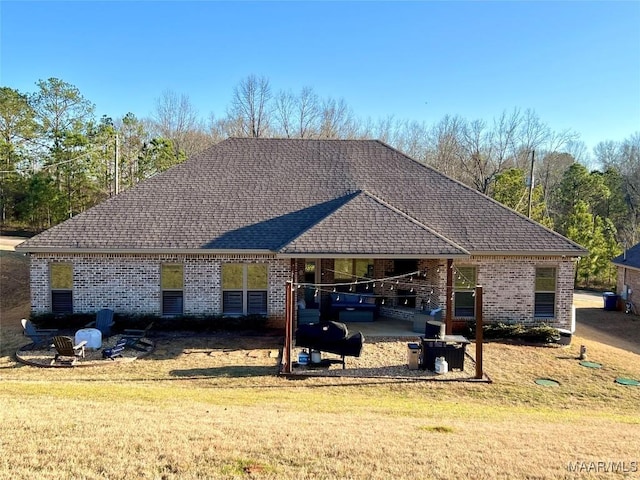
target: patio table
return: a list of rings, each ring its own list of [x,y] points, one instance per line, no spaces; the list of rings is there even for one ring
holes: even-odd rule
[[[421,337],[422,343],[422,361],[421,368],[435,371],[435,359],[439,357],[444,357],[448,364],[450,369],[457,369],[464,370],[464,358],[466,351],[466,345],[470,343],[468,339],[461,335],[446,335],[442,338],[433,339]]]

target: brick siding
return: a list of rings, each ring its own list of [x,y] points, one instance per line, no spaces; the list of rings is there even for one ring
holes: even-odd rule
[[[218,315],[222,313],[221,286],[221,264],[226,263],[269,263],[268,312],[271,326],[283,326],[285,309],[285,282],[291,279],[291,260],[277,259],[269,255],[231,256],[202,254],[166,255],[92,254],[77,255],[31,254],[31,300],[33,313],[46,313],[51,311],[51,298],[49,278],[49,264],[53,262],[67,262],[73,264],[73,303],[75,312],[94,312],[102,308],[110,308],[118,312],[136,314],[161,314],[160,270],[163,263],[179,263],[184,265],[184,314],[193,314]],[[477,282],[484,287],[483,315],[486,322],[548,323],[559,328],[570,328],[572,317],[574,263],[570,258],[548,257],[476,256],[464,261],[455,262],[453,266],[477,266]],[[419,270],[426,272],[426,278],[414,278],[418,307],[424,302],[428,308],[446,307],[446,262],[442,260],[419,260]],[[555,319],[534,319],[535,281],[535,268],[545,266],[555,267],[557,271]],[[382,278],[393,269],[393,260],[375,260],[374,265],[374,277]],[[322,259],[320,266],[323,272],[322,283],[331,283],[333,279],[333,259]],[[386,286],[376,285],[376,294],[387,298],[394,304],[394,293]],[[299,261],[293,266],[298,272],[304,268],[304,262]]]
[[[631,289],[631,295],[629,297],[637,309],[640,308],[640,270],[618,266],[617,269],[617,287],[616,294],[621,295],[624,291],[625,285]],[[624,300],[621,299],[618,307],[623,310],[624,307]]]
[[[49,263],[64,262],[73,264],[73,302],[74,312],[94,312],[103,308],[110,308],[117,312],[133,314],[161,314],[160,272],[162,263],[178,263],[184,265],[184,315],[222,315],[221,268],[222,263],[269,263],[267,307],[270,324],[284,326],[285,282],[290,279],[290,261],[267,256],[167,255],[88,254],[76,255],[32,254],[30,270],[32,312],[37,313],[51,312],[51,297],[49,277]]]

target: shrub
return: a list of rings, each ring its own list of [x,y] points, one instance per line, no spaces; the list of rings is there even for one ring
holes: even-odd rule
[[[42,328],[72,329],[77,330],[85,327],[85,326],[96,319],[95,314],[89,313],[59,314],[48,313],[46,314],[34,314],[31,316],[31,320],[37,327]]]
[[[267,317],[260,315],[251,315],[235,317],[226,317],[218,315],[201,316],[189,315],[170,317],[165,317],[147,314],[143,315],[129,315],[115,313],[114,318],[115,324],[113,330],[118,333],[126,329],[143,329],[153,322],[153,330],[160,331],[183,331],[206,332],[229,331],[262,331],[266,329]],[[95,313],[75,313],[66,315],[46,314],[33,315],[31,319],[36,326],[40,328],[73,329],[75,330],[83,328],[97,317]]]
[[[545,324],[536,326],[529,326],[519,323],[508,324],[502,323],[483,325],[483,336],[487,339],[512,339],[535,343],[551,343],[557,341],[560,336],[558,330]]]

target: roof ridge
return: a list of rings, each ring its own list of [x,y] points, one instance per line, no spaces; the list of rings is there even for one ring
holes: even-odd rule
[[[363,193],[386,208],[387,208],[398,214],[420,227],[437,237],[441,239],[450,245],[466,253],[467,254],[471,254],[465,248],[459,245],[455,242],[442,235],[416,219],[407,213],[403,211],[389,203],[383,200],[374,194],[364,189]]]
[[[433,172],[461,186],[473,194],[481,196],[482,198],[490,201],[496,205],[512,213],[514,213],[531,224],[541,227],[548,232],[553,234],[557,237],[562,238],[582,250],[586,251],[585,247],[582,246],[565,236],[528,217],[496,200],[488,195],[475,189],[464,183],[442,172],[431,166],[419,161],[394,147],[378,139],[374,140],[374,141],[404,157]]]

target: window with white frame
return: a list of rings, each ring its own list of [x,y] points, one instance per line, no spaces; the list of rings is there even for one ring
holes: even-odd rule
[[[555,317],[556,282],[556,267],[536,267],[535,276],[535,294],[534,317],[539,318],[551,318]]]
[[[50,266],[50,280],[52,313],[59,314],[66,314],[73,313],[73,271],[71,263],[52,263]]]
[[[454,317],[475,317],[475,298],[474,293],[476,282],[476,276],[477,272],[475,266],[456,266],[454,276]]]
[[[222,300],[223,314],[230,315],[247,315],[254,314],[267,315],[268,268],[266,264],[245,264],[229,263],[222,265]]]
[[[162,311],[162,315],[168,316],[183,315],[183,303],[184,275],[182,264],[163,264],[161,268]]]

